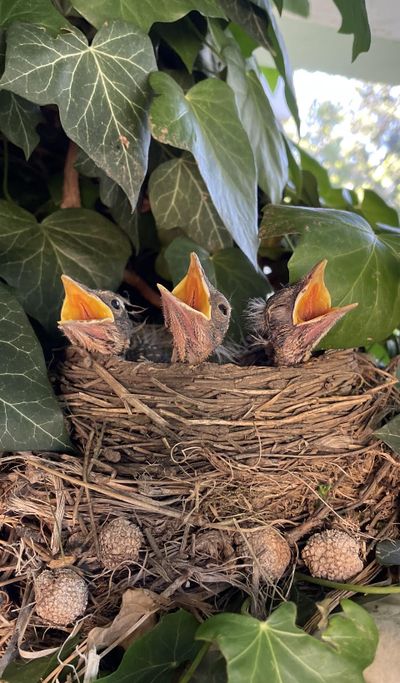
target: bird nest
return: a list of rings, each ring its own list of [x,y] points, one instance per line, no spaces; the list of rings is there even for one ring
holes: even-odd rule
[[[259,607],[272,587],[279,596],[287,595],[295,566],[302,568],[299,549],[310,533],[335,526],[364,541],[364,571],[351,582],[365,582],[377,573],[372,550],[378,538],[396,536],[396,501],[400,470],[385,445],[373,436],[374,429],[394,412],[397,395],[393,376],[375,367],[365,355],[351,351],[329,352],[300,366],[284,368],[235,366],[204,363],[197,367],[102,359],[70,348],[54,379],[77,452],[69,454],[13,454],[6,459],[1,480],[4,528],[8,532],[1,560],[11,606],[3,620],[12,625],[16,606],[32,603],[32,576],[44,568],[74,566],[90,586],[85,628],[104,623],[116,612],[123,591],[133,586],[149,588],[175,604],[207,612],[233,586],[248,592]],[[144,537],[138,559],[110,569],[101,564],[99,536],[104,525],[115,518],[126,518],[139,527]],[[239,553],[257,531],[271,526],[283,534],[291,549],[291,562],[279,583],[267,577],[251,552]],[[35,612],[30,617],[31,637],[39,642],[47,627]]]

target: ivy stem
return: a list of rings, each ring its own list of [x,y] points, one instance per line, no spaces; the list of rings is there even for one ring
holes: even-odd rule
[[[400,594],[400,585],[388,586],[377,586],[343,583],[312,577],[302,573],[295,572],[295,579],[322,586],[356,593],[381,595],[394,594]]]
[[[178,683],[188,683],[204,657],[207,653],[210,647],[211,642],[205,642],[190,665],[187,669],[178,680]]]
[[[3,193],[4,197],[7,201],[12,202],[12,199],[9,193],[8,188],[8,170],[9,162],[8,143],[7,139],[3,137]]]

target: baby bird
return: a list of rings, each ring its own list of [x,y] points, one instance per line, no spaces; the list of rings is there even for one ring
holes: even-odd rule
[[[313,350],[321,340],[344,315],[355,308],[358,304],[354,303],[341,307],[331,307],[331,297],[324,281],[324,274],[327,263],[326,258],[314,266],[312,270],[297,283],[280,290],[266,300],[262,299],[254,299],[250,301],[247,311],[247,316],[255,334],[256,345],[264,347],[265,352],[275,365],[282,366],[296,365],[309,359]]]
[[[205,361],[216,349],[222,343],[229,326],[231,307],[224,295],[214,288],[207,278],[197,255],[192,252],[190,258],[190,264],[186,275],[170,293],[163,285],[157,285],[161,295],[163,313],[165,324],[172,334],[173,347],[172,362],[180,361],[195,365]]]
[[[67,275],[61,276],[65,292],[65,296],[61,311],[61,318],[58,324],[59,329],[66,335],[72,344],[82,347],[90,352],[95,352],[105,355],[117,355],[124,354],[129,345],[133,327],[123,298],[113,292],[104,290],[93,290],[77,282]]]

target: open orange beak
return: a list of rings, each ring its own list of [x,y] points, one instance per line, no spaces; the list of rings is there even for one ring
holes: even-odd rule
[[[110,308],[93,292],[66,275],[62,275],[61,278],[65,292],[65,296],[61,311],[60,320],[60,325],[74,321],[86,322],[95,321],[114,321],[114,316]]]
[[[190,258],[190,264],[186,275],[170,293],[161,283],[157,285],[161,295],[164,313],[176,310],[178,307],[181,311],[185,309],[192,314],[199,314],[207,320],[211,320],[211,310],[210,293],[208,285],[205,278],[204,272],[197,254],[192,252]]]
[[[298,328],[309,328],[310,334],[315,340],[315,344],[348,312],[358,306],[356,302],[342,307],[331,307],[331,295],[324,282],[324,275],[327,263],[327,258],[317,264],[303,280],[303,286],[296,298],[293,310],[293,324]]]

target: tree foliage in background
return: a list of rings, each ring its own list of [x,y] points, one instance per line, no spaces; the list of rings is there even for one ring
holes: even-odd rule
[[[332,182],[335,186],[359,189],[363,187],[371,189],[380,194],[389,205],[400,207],[400,114],[399,107],[400,87],[368,83],[354,80],[354,93],[344,107],[343,101],[326,101],[316,92],[314,101],[302,121],[302,148],[327,168]],[[290,126],[290,134],[295,134],[294,126]],[[327,77],[335,81],[341,77]],[[335,86],[340,89],[340,83]],[[395,220],[394,213],[391,220]]]

